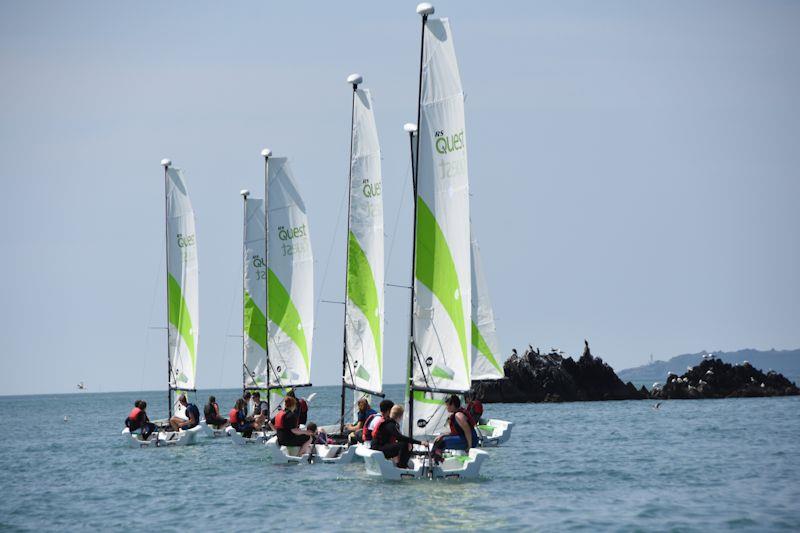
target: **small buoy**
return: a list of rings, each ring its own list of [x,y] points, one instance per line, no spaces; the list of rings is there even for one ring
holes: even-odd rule
[[[762,382],[760,386],[762,387],[760,388],[765,388],[765,384]]]
[[[69,419],[67,415],[64,415],[63,421],[66,422],[68,422]]]

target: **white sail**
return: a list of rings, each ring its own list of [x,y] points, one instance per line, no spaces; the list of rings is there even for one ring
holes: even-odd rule
[[[269,245],[268,291],[269,345],[269,386],[284,386],[306,384],[310,383],[310,368],[312,351],[313,321],[313,259],[305,204],[297,189],[287,158],[269,158],[268,187]]]
[[[267,350],[266,305],[267,274],[265,248],[265,236],[264,204],[263,199],[245,198],[244,235],[244,346],[244,388],[267,387]]]
[[[198,265],[194,214],[181,169],[169,167],[167,171],[167,259],[168,327],[168,340],[171,370],[169,387],[184,390],[195,389],[196,364],[197,360],[199,308],[198,301]]]
[[[380,152],[370,93],[364,89],[356,89],[354,96],[350,192],[350,211],[348,239],[347,294],[345,317],[345,347],[347,355],[344,380],[347,384],[373,392],[382,392],[383,352],[384,282],[384,248],[382,186]]]
[[[417,179],[418,189],[417,199],[414,329],[412,367],[414,387],[455,391],[468,391],[471,385],[471,333],[469,195],[463,92],[448,19],[429,19],[424,29],[424,43]],[[427,423],[422,433],[434,433],[443,408],[441,404],[418,401],[418,390],[413,401],[415,432]]]
[[[472,288],[472,372],[471,376],[473,380],[490,380],[499,379],[504,376],[503,368],[498,360],[499,348],[493,311],[483,270],[478,242],[473,238],[471,242]]]

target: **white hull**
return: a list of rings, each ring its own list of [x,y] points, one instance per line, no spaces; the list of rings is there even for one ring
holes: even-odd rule
[[[514,423],[496,419],[489,419],[486,424],[476,428],[481,442],[481,447],[491,447],[498,446],[506,442],[510,439],[511,434]]]
[[[227,437],[226,427],[220,428],[216,428],[207,424],[205,420],[201,420],[199,425],[203,427],[204,432],[208,437],[212,438]]]
[[[265,444],[266,449],[274,464],[300,464],[309,462],[309,454],[303,454],[302,456],[296,455],[299,451],[299,447],[294,447],[288,448],[285,446],[280,446],[277,441],[277,436],[272,436]]]
[[[489,454],[485,451],[473,448],[466,454],[449,456],[440,464],[431,467],[428,458],[418,456],[410,459],[408,469],[400,469],[390,460],[384,457],[383,452],[360,446],[355,453],[364,458],[366,472],[369,476],[389,481],[399,481],[409,479],[446,479],[463,480],[478,479],[480,472],[480,467]]]
[[[174,446],[183,446],[195,444],[198,440],[198,438],[203,429],[200,424],[189,430],[181,430],[177,432],[165,432],[161,431],[152,433],[146,441],[142,440],[139,434],[132,434],[127,427],[122,432],[123,438],[128,445],[133,448],[159,447]]]
[[[246,438],[232,427],[228,426],[225,431],[230,438],[231,442],[236,445],[261,444],[267,440],[271,434],[263,431],[253,431],[250,438]]]

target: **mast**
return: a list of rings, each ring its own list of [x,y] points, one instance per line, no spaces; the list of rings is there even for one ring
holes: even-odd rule
[[[164,168],[165,206],[165,283],[166,305],[166,329],[167,333],[166,342],[167,346],[168,378],[168,419],[171,419],[173,414],[172,409],[172,378],[171,357],[169,343],[169,275],[169,240],[168,217],[168,170],[172,163],[170,159],[166,158],[161,160],[161,164]]]
[[[242,356],[243,360],[242,377],[242,385],[243,395],[246,388],[247,383],[246,354],[246,336],[248,333],[246,330],[246,320],[245,316],[246,304],[246,284],[247,262],[246,236],[247,218],[247,199],[250,193],[248,189],[244,189],[239,192],[243,199],[243,228],[242,251],[243,268],[242,269],[242,293],[243,297],[242,314],[243,325],[242,346]]]
[[[265,256],[264,261],[266,266],[265,279],[265,308],[264,313],[265,317],[266,339],[265,345],[266,357],[267,387],[267,417],[269,417],[271,412],[270,378],[269,378],[271,366],[269,359],[269,232],[269,213],[268,209],[269,187],[269,158],[271,155],[271,149],[265,148],[260,152],[264,160],[264,180],[265,184],[264,189],[264,235],[265,247],[264,252]]]
[[[412,165],[413,193],[414,197],[413,206],[413,226],[412,249],[411,282],[410,311],[409,356],[409,419],[409,437],[413,439],[413,417],[414,395],[413,368],[413,358],[415,347],[415,331],[413,318],[415,295],[416,244],[418,192],[417,185],[417,172],[419,161],[419,135],[417,135],[415,145],[416,153],[412,154],[414,158]],[[435,9],[430,3],[421,3],[416,7],[416,12],[422,17],[420,49],[417,114],[417,127],[419,127],[421,116],[422,78],[423,70],[425,35],[425,29],[427,21],[429,15],[434,13]],[[413,142],[413,132],[410,133]]]
[[[347,77],[347,83],[352,85],[351,106],[351,127],[348,176],[348,191],[347,195],[348,199],[347,218],[347,237],[345,268],[345,291],[344,300],[343,339],[342,374],[341,400],[340,421],[340,434],[344,433],[344,423],[346,396],[346,375],[348,354],[347,353],[347,311],[349,255],[350,253],[349,238],[351,215],[352,168],[355,104],[356,92],[359,84],[363,83],[363,77],[355,72]]]

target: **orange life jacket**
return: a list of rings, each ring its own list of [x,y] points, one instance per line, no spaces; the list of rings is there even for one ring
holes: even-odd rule
[[[373,432],[368,429],[370,424],[376,416],[383,416],[379,413],[375,413],[368,416],[364,423],[362,430],[362,441],[365,442],[372,440],[373,436]]]
[[[232,408],[229,412],[229,420],[231,425],[234,425],[239,423],[238,416],[238,411],[236,408]]]
[[[275,421],[274,425],[276,429],[280,430],[285,429],[285,421],[284,419],[286,415],[287,411],[283,410],[282,410],[277,413],[275,417]]]
[[[372,433],[372,444],[375,446],[382,446],[385,444],[392,444],[398,441],[394,435],[390,436],[388,443],[382,442],[379,437],[379,433],[381,426],[388,420],[382,417],[380,421],[376,425]]]
[[[455,420],[456,414],[459,412],[465,415],[466,418],[471,429],[475,427],[475,423],[472,418],[469,412],[462,408],[460,408],[449,417],[449,427],[451,435],[460,435],[463,437],[465,437],[464,433],[460,425],[457,424]]]
[[[128,420],[134,421],[139,417],[142,412],[142,410],[138,407],[134,407],[130,412],[128,416]]]

